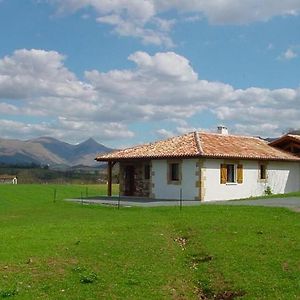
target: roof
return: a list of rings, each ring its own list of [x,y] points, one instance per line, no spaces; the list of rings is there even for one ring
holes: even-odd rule
[[[246,136],[228,135],[214,133],[200,132],[192,132],[179,136],[171,138],[165,140],[116,151],[98,156],[95,160],[100,161],[115,161],[135,159],[148,159],[196,157],[219,158],[257,159],[262,160],[273,160],[296,161],[300,161],[300,158],[290,153],[271,146],[265,141],[259,138]]]
[[[279,144],[283,142],[290,141],[294,141],[300,143],[300,135],[288,134],[285,135],[271,142],[270,143],[271,146],[274,146]]]
[[[11,180],[16,178],[18,176],[14,175],[0,175],[0,180]]]

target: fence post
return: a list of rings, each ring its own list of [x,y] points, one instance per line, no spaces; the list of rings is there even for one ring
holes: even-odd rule
[[[121,198],[120,200],[121,196],[120,198],[120,192],[119,190],[118,199],[118,209],[120,209],[120,202]]]
[[[81,191],[81,205],[83,205],[83,193]]]
[[[86,198],[88,198],[88,187],[86,185]]]
[[[53,203],[57,202],[56,201],[56,197],[57,191],[55,187],[53,197]]]
[[[182,209],[182,188],[180,188],[180,212]]]

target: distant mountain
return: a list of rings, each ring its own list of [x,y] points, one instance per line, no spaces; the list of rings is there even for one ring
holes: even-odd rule
[[[294,129],[296,130],[292,130],[287,133],[295,135],[300,135],[300,129]]]
[[[77,145],[73,145],[50,137],[40,137],[35,139],[24,141],[9,139],[0,139],[0,163],[9,164],[48,164],[52,167],[57,166],[77,166],[75,165],[92,166],[97,165],[94,159],[99,153],[110,152],[113,150],[97,142],[91,138]]]
[[[262,138],[265,140],[270,143],[279,138],[280,137],[273,138],[275,137],[269,137],[265,138]]]

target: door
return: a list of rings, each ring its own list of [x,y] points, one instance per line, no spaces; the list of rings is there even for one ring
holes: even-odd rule
[[[124,192],[125,196],[134,196],[135,188],[135,170],[134,166],[126,166],[125,169],[125,190]]]

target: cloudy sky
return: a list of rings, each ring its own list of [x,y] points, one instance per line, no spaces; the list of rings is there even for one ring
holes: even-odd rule
[[[276,136],[290,128],[300,128],[300,0],[294,0],[220,0],[0,0],[0,137],[26,139],[41,136],[49,136],[76,143],[91,137],[109,146],[120,147],[151,141],[195,130],[214,130],[218,124],[226,125],[232,133],[266,136]]]

